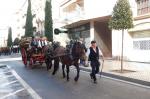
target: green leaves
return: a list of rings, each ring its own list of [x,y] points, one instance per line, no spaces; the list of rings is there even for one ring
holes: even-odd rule
[[[118,0],[115,6],[114,6],[111,20],[109,22],[109,28],[112,29],[119,30],[128,29],[133,27],[133,21],[131,8],[128,0]]]
[[[20,40],[17,36],[17,39],[16,37],[13,43],[13,45],[19,45]]]
[[[27,13],[26,21],[25,30],[25,36],[28,37],[33,36],[33,23],[32,22],[33,18],[31,8],[31,0],[28,0],[28,4]]]
[[[49,41],[53,41],[53,26],[52,17],[52,13],[51,8],[52,8],[51,4],[51,0],[46,0],[45,7],[45,26],[44,24],[45,31],[45,35]]]

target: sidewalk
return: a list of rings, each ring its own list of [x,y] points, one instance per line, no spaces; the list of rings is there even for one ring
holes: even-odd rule
[[[124,62],[123,65],[123,69],[124,69],[123,73],[120,72],[121,68],[120,63],[121,65],[120,61],[109,60],[105,60],[103,64],[103,75],[110,76],[112,77],[121,79],[126,80],[132,81],[138,83],[141,81],[142,82],[146,82],[148,86],[149,85],[150,87],[150,64],[146,63],[129,62]],[[90,71],[88,70],[91,70],[91,67],[90,66],[88,67],[81,66],[82,69]],[[143,84],[145,83],[140,83]],[[102,65],[102,62],[101,63]],[[101,67],[102,69],[102,66]]]
[[[0,59],[9,58],[14,58],[21,57],[21,54],[19,53],[13,53],[10,55],[2,55],[1,54]]]
[[[13,54],[6,56],[2,56],[4,55],[0,56],[0,62],[9,61],[11,61],[22,60],[21,55],[20,53],[16,53],[18,54]]]
[[[22,80],[21,82],[21,78],[19,78],[19,75],[17,78],[17,74],[5,65],[1,65],[0,63],[0,99],[38,99],[42,99],[37,97],[35,98],[35,97],[34,93],[30,94],[32,93],[28,90],[32,90],[30,88],[26,87],[25,82],[24,84]]]

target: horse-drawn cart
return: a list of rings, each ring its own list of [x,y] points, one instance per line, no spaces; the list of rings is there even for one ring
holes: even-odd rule
[[[41,46],[40,48],[38,45],[40,42],[41,44],[41,40],[37,39],[35,39],[37,45],[33,46],[30,45],[32,41],[32,38],[30,37],[26,38],[22,38],[20,42],[20,46],[21,50],[22,60],[26,68],[28,65],[31,69],[32,68],[36,65],[33,64],[40,63],[41,65],[45,62],[45,58],[44,49],[46,47]]]

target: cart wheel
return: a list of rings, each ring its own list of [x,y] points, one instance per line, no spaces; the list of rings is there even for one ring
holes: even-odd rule
[[[22,60],[25,66],[26,68],[27,66],[27,54],[25,49],[23,47],[21,52],[22,56]]]

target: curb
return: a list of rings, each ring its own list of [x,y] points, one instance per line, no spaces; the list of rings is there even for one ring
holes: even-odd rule
[[[146,81],[138,80],[139,79],[130,78],[126,77],[113,74],[104,72],[102,72],[102,76],[106,76],[106,79],[108,77],[120,80],[125,81],[127,81],[133,83],[142,85],[150,87],[150,82]],[[84,68],[80,67],[80,68],[82,71],[91,72],[91,70],[89,69]],[[97,74],[100,75],[100,72]]]

